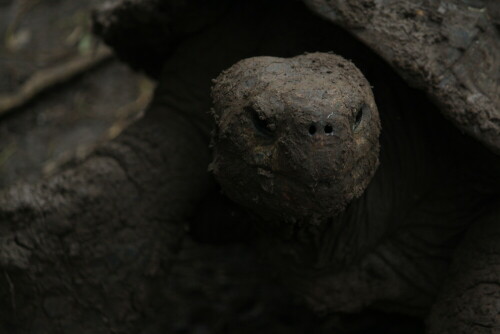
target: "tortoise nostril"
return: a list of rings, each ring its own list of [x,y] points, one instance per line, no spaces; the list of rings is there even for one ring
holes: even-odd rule
[[[310,135],[314,135],[316,133],[316,129],[317,130],[315,125],[311,125],[309,128],[309,133]]]
[[[326,125],[324,129],[324,132],[327,134],[331,134],[333,131],[333,127],[330,125]]]

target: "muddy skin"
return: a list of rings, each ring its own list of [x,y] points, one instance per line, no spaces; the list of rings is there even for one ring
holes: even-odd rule
[[[338,56],[331,54],[314,53],[287,59],[268,57],[253,58],[241,61],[219,76],[213,89],[214,113],[218,130],[214,137],[214,160],[211,167],[217,179],[227,194],[238,203],[257,212],[265,219],[286,221],[290,220],[316,224],[344,210],[346,205],[364,192],[378,165],[380,121],[369,83],[352,63]]]

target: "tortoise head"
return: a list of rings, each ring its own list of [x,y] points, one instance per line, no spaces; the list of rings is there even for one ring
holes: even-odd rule
[[[266,219],[316,222],[341,212],[349,202],[361,195],[368,185],[378,165],[380,122],[370,85],[361,73],[351,62],[333,54],[315,53],[287,59],[271,57],[259,57],[242,60],[224,72],[216,79],[212,92],[216,128],[213,135],[214,159],[211,168],[225,193],[235,201]]]

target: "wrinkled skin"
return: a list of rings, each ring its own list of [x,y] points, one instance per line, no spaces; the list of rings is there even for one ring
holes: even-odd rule
[[[287,59],[268,57],[253,58],[241,61],[219,77],[213,91],[215,102],[214,113],[219,131],[215,134],[214,143],[215,157],[212,168],[219,182],[230,197],[245,207],[256,210],[265,219],[301,221],[317,223],[342,211],[351,200],[360,196],[366,188],[378,165],[380,123],[377,109],[369,83],[352,63],[338,56],[331,54],[314,53]]]

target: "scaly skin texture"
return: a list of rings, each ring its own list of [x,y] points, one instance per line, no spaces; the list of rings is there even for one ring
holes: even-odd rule
[[[382,127],[380,142],[380,166],[374,175],[378,153],[378,117],[360,119],[366,123],[357,133],[351,130],[353,123],[340,121],[353,116],[335,104],[353,107],[361,100],[375,110],[366,80],[354,71],[349,72],[349,82],[337,79],[318,84],[330,70],[335,78],[340,60],[331,54],[311,54],[288,59],[254,58],[241,61],[218,78],[213,91],[215,116],[218,127],[214,136],[215,155],[213,169],[226,194],[261,218],[261,249],[281,273],[284,282],[314,309],[321,313],[340,312],[357,312],[367,307],[422,316],[427,314],[448,275],[448,268],[458,244],[470,227],[488,217],[497,203],[500,188],[499,159],[485,148],[457,131],[419,93],[406,91],[397,77],[388,72],[379,77],[375,89]],[[326,180],[329,174],[331,180],[330,193],[315,184],[316,179]],[[336,120],[332,125],[335,140],[329,140],[325,125],[331,119]],[[340,154],[347,146],[361,150],[344,156]],[[313,135],[308,132],[310,124],[320,124]],[[270,157],[256,163],[256,157]],[[359,171],[364,177],[352,178]],[[357,145],[364,140],[371,145]],[[318,170],[326,173],[317,178]],[[329,95],[323,91],[337,92]]]

